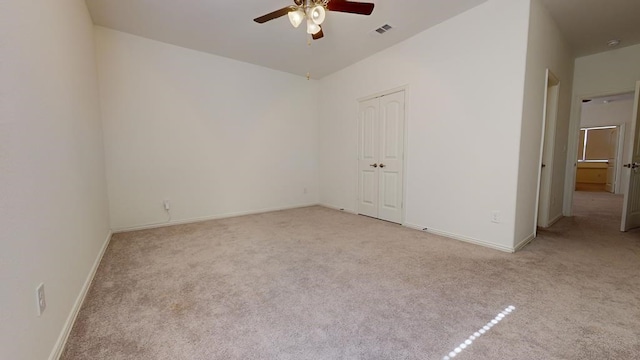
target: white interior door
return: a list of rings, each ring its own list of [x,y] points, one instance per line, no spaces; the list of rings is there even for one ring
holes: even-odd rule
[[[404,138],[405,112],[404,91],[360,102],[359,110],[358,169],[358,213],[397,223],[402,223],[404,155]]]
[[[551,193],[551,186],[553,167],[553,163],[555,140],[555,131],[557,116],[559,89],[560,84],[558,79],[547,69],[547,74],[544,109],[542,125],[542,133],[540,165],[537,212],[536,226],[534,226],[534,234],[537,234],[537,227],[548,227],[550,219]]]
[[[404,131],[404,123],[405,119],[404,108],[404,91],[380,97],[380,144],[379,167],[379,212],[378,217],[384,220],[398,223],[402,223],[403,173]]]
[[[361,102],[359,106],[359,110],[358,169],[358,212],[361,214],[374,217],[378,217],[378,193],[379,183],[378,170],[379,136],[379,100],[378,98]]]
[[[640,125],[638,120],[640,116],[640,80],[636,84],[634,108],[633,111],[631,139],[633,144],[631,160],[631,164],[625,164],[625,171],[629,177],[628,188],[625,194],[624,199],[623,212],[622,216],[621,231],[626,231],[640,226],[640,175],[639,171],[640,165]]]
[[[619,127],[614,128],[609,130],[608,152],[606,180],[605,190],[614,194],[615,190],[617,163],[618,139],[618,133]]]

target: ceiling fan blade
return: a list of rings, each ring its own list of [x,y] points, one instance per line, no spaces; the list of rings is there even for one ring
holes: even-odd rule
[[[321,26],[319,33],[318,31],[316,34],[312,34],[312,36],[313,40],[317,40],[323,38],[324,36],[323,31]]]
[[[349,1],[343,0],[331,0],[327,5],[327,9],[333,11],[350,13],[357,14],[366,15],[370,15],[373,11],[374,7],[374,3],[356,2]]]
[[[254,19],[254,21],[261,24],[288,14],[290,11],[295,10],[295,7],[291,6],[287,6],[287,7],[277,10],[259,17]]]

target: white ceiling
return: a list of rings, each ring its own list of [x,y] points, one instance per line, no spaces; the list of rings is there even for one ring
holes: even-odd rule
[[[309,72],[312,78],[320,78],[339,70],[482,3],[487,0],[362,0],[376,4],[372,15],[366,16],[334,12],[328,12],[323,26],[324,38],[307,45],[307,36],[304,26],[294,29],[286,16],[261,24],[254,23],[253,19],[270,12],[294,4],[292,0],[86,0],[94,23],[98,25],[168,43],[304,76]],[[387,23],[395,28],[384,35],[371,35],[373,30]]]
[[[606,44],[608,40],[615,39],[621,40],[619,47],[634,45],[640,43],[640,0],[542,0],[567,40],[573,48],[574,53],[577,57],[596,53],[611,50]]]
[[[309,72],[312,78],[322,78],[480,4],[488,0],[363,0],[375,3],[375,9],[371,16],[329,12],[323,26],[325,37],[308,45],[304,25],[294,30],[286,16],[263,24],[253,22],[254,18],[292,4],[292,0],[86,0],[94,23],[98,25],[160,41],[304,76]],[[621,39],[621,47],[640,43],[640,0],[542,0],[577,56],[581,56],[609,50],[605,42],[611,39]],[[388,23],[395,28],[384,35],[372,35],[373,29]]]

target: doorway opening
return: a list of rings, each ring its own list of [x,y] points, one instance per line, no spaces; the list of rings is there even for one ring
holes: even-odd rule
[[[618,223],[624,232],[626,200],[629,194],[630,184],[634,170],[624,168],[627,166],[631,167],[632,160],[635,126],[637,115],[633,111],[637,105],[635,92],[606,95],[580,99],[580,119],[577,137],[574,178],[572,183],[570,209],[572,215],[602,213],[606,208],[609,213],[613,212],[615,216],[608,216],[610,221]]]
[[[620,166],[624,143],[624,131],[626,124],[612,125],[592,127],[581,127],[579,136],[575,191],[607,192],[620,194],[622,190],[620,177],[621,166]],[[588,114],[590,111],[583,111],[583,115]]]

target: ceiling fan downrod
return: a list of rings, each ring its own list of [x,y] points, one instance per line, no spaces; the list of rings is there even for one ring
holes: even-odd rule
[[[373,11],[374,7],[374,3],[368,3],[345,0],[293,0],[294,4],[269,13],[254,19],[254,21],[261,24],[288,14],[290,22],[296,29],[306,18],[307,22],[307,33],[312,35],[313,40],[318,40],[324,36],[321,25],[323,23],[327,11],[349,13],[363,15],[370,15]]]

